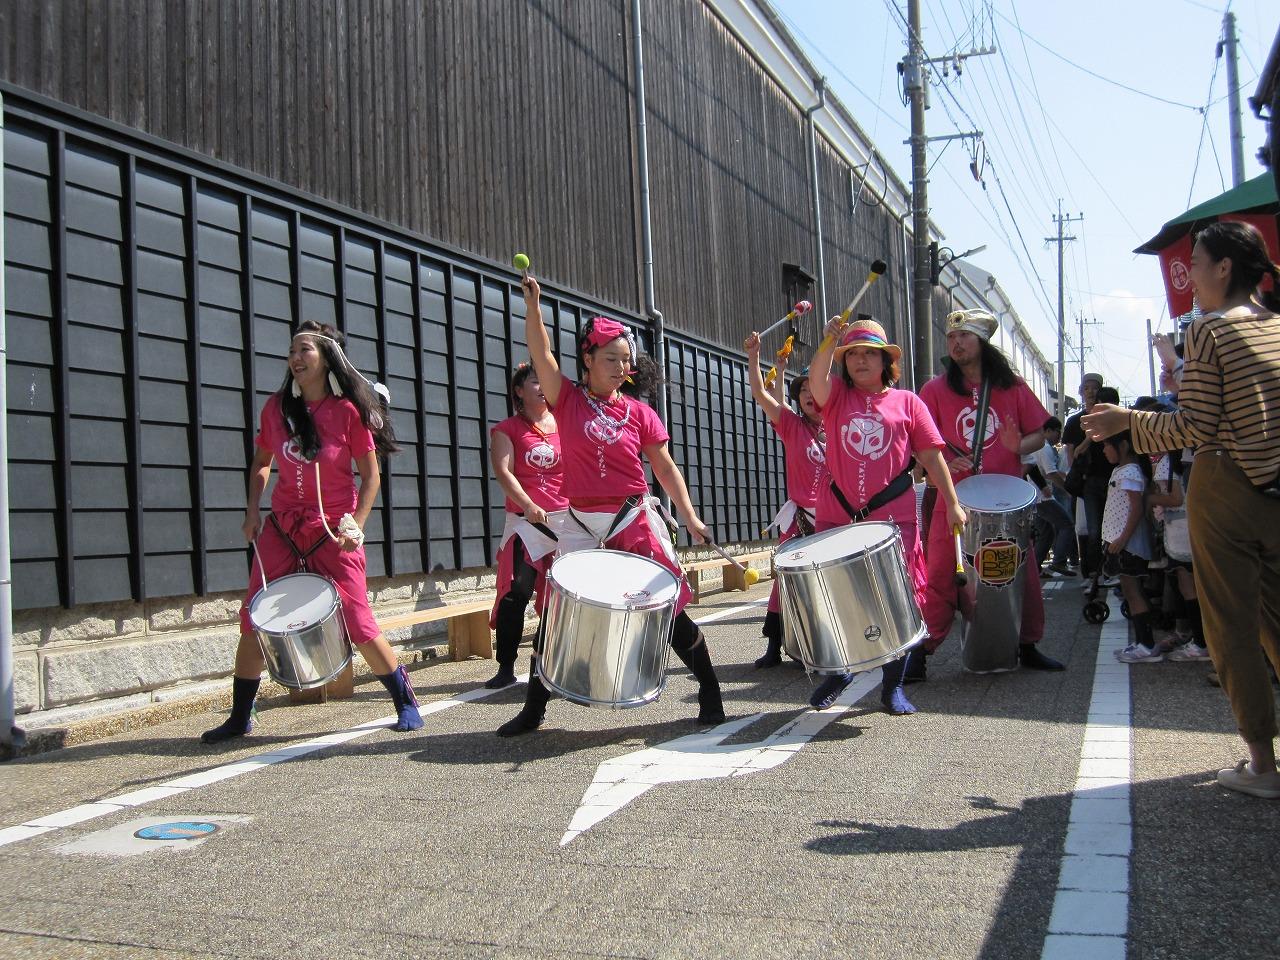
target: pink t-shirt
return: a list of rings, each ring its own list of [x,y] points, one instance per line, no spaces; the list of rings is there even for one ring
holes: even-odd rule
[[[1042,430],[1049,414],[1027,385],[1020,378],[1013,388],[1006,389],[992,388],[985,428],[981,472],[985,474],[1001,474],[1022,477],[1021,455],[1010,451],[1000,442],[998,434],[1002,424],[1010,420],[1017,424],[1020,434],[1025,435]],[[967,384],[966,395],[956,394],[948,385],[945,375],[938,375],[931,380],[920,390],[920,395],[934,419],[943,440],[968,456],[971,452],[981,388],[980,384]],[[957,482],[968,474],[952,476]],[[947,460],[957,452],[951,450]]]
[[[848,385],[839,375],[831,377],[831,394],[821,411],[827,434],[827,467],[852,507],[860,509],[906,470],[914,453],[945,446],[921,398],[906,390],[892,389],[873,394]],[[909,486],[900,496],[873,512],[871,519],[891,519],[902,525],[916,522],[915,490]],[[816,522],[842,524],[850,522],[849,516],[827,484],[817,500]]]
[[[788,498],[800,506],[811,509],[815,506],[820,490],[829,484],[824,443],[819,440],[819,427],[810,423],[807,419],[791,410],[782,408],[777,423],[771,425],[784,444]]]
[[[562,494],[563,467],[559,432],[555,430],[545,434],[523,417],[516,415],[502,421],[492,428],[491,434],[500,432],[511,441],[513,449],[511,471],[531,500],[545,511],[562,510],[568,505]],[[523,509],[508,497],[505,503],[506,512],[523,514]]]
[[[375,449],[374,437],[362,421],[355,405],[346,399],[330,395],[320,402],[308,404],[321,445],[318,457],[325,517],[339,517],[355,508],[357,495],[351,462]],[[296,440],[289,438],[281,413],[280,396],[276,394],[269,398],[262,411],[256,445],[274,455],[278,476],[271,498],[271,508],[274,513],[300,512],[319,513],[314,464],[303,459]]]
[[[560,433],[564,467],[562,493],[566,499],[613,497],[624,499],[634,494],[648,493],[649,488],[642,459],[643,447],[669,441],[669,434],[655,411],[642,401],[620,394],[611,403],[589,395],[585,389],[562,374],[560,391],[554,410]]]

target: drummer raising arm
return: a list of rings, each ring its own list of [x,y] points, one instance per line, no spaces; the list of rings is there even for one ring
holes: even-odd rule
[[[899,526],[908,573],[915,589],[917,603],[923,605],[926,582],[925,563],[918,530],[915,493],[911,475],[913,456],[939,487],[948,529],[967,523],[940,452],[944,444],[926,407],[914,393],[893,387],[899,377],[900,346],[889,343],[881,325],[868,317],[842,328],[834,317],[824,332],[827,337],[810,365],[810,387],[830,439],[826,458],[832,481],[818,494],[816,528],[820,531],[862,520],[891,520]],[[917,712],[903,691],[904,670],[921,652],[917,645],[899,659],[882,667],[882,707],[891,714],[902,715]],[[820,709],[830,706],[852,679],[852,674],[829,675],[811,696],[811,704]],[[832,376],[832,360],[839,364],[839,375]]]
[[[752,333],[744,343],[749,380],[753,396],[783,443],[788,497],[770,527],[779,529],[779,545],[794,537],[808,535],[814,531],[814,512],[819,490],[829,482],[825,452],[826,438],[819,413],[809,388],[807,375],[794,379],[790,385],[790,396],[801,412],[795,413],[781,401],[781,385],[785,375],[786,358],[780,353],[776,365],[779,372],[771,388],[766,388],[759,364],[761,346],[759,333]],[[757,668],[769,668],[780,664],[783,638],[779,594],[779,580],[775,577],[761,633],[767,638],[766,652],[754,662]]]
[[[525,609],[536,592],[539,615],[546,604],[545,582],[567,506],[561,492],[563,469],[559,435],[536,373],[529,363],[521,363],[510,378],[510,394],[516,414],[497,424],[491,431],[490,457],[495,477],[506,494],[505,526],[497,561],[497,595],[489,623],[496,631],[496,656],[499,672],[484,685],[494,690],[515,683],[514,665],[524,628]]]
[[[262,411],[255,455],[250,467],[244,534],[255,547],[259,562],[251,563],[249,585],[240,613],[241,634],[235,660],[232,710],[227,721],[201,735],[204,743],[216,743],[248,734],[253,726],[253,706],[266,662],[248,615],[250,602],[263,586],[263,569],[268,582],[299,571],[303,555],[307,570],[330,579],[338,591],[347,634],[393,698],[398,716],[394,729],[405,732],[423,727],[409,678],[376,624],[367,597],[363,528],[381,485],[377,454],[397,451],[394,435],[377,394],[344,356],[341,334],[329,326],[305,320],[292,340],[282,389],[269,398]],[[258,509],[274,461],[280,473],[271,496],[271,514],[263,525]],[[353,460],[361,478],[358,497],[351,471]],[[355,524],[343,523],[343,514],[350,514]]]
[[[664,510],[649,492],[642,454],[695,541],[709,540],[709,532],[692,507],[685,481],[667,450],[668,433],[652,407],[622,392],[629,380],[639,389],[658,382],[652,359],[639,356],[630,332],[618,321],[598,316],[587,324],[578,346],[579,383],[560,373],[541,314],[539,284],[530,276],[522,281],[526,307],[526,341],[546,400],[555,413],[560,433],[564,466],[562,491],[570,506],[557,546],[560,554],[602,546],[651,558],[669,570],[681,584],[670,646],[699,682],[699,723],[714,724],[724,721],[721,692],[703,634],[683,609],[692,595],[673,548]],[[550,694],[538,677],[535,664],[531,669],[526,702],[519,714],[496,731],[502,736],[516,736],[541,726]]]

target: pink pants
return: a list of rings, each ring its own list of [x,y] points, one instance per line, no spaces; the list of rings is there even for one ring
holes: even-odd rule
[[[305,561],[307,571],[324,576],[333,582],[341,598],[343,617],[351,643],[362,644],[373,640],[381,633],[368,602],[365,553],[363,547],[347,553],[328,537],[317,513],[274,513],[276,521],[303,555],[317,542],[324,541]],[[268,516],[257,539],[257,552],[269,581],[300,571],[298,561],[292,549]],[[251,560],[248,590],[240,611],[241,633],[253,635],[253,628],[248,615],[249,603],[262,587],[262,578],[258,563]],[[329,518],[329,526],[336,531],[339,518]]]
[[[939,496],[929,527],[926,555],[927,573],[927,593],[922,608],[929,634],[926,647],[931,651],[939,646],[949,633],[957,609],[967,616],[970,612],[961,605],[961,591],[955,585],[955,552],[953,536],[947,523],[945,502]],[[1025,575],[1020,641],[1025,644],[1037,643],[1044,635],[1044,611],[1038,567],[1031,550],[1024,561]]]
[[[523,545],[518,534],[514,534],[499,550],[496,568],[496,598],[491,612],[490,627],[496,629],[498,608],[511,589],[514,578],[514,560],[517,544]],[[537,572],[534,587],[535,609],[539,616],[544,612],[546,599],[546,576],[555,557],[555,552],[550,553],[535,561],[530,559],[525,550],[523,561]]]

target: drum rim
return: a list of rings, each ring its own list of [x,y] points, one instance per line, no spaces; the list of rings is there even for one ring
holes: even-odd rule
[[[894,520],[877,520],[851,523],[812,534],[802,538],[794,538],[778,545],[775,549],[774,566],[779,573],[802,573],[844,563],[855,558],[870,557],[882,550],[891,548],[894,542],[903,545],[902,533],[899,525]],[[823,536],[848,527],[866,527],[872,525],[878,525],[892,528],[893,536],[879,542],[861,552],[827,560],[809,563],[802,566],[786,566],[780,560],[784,552],[789,552],[797,548],[802,548],[803,542],[817,536]]]
[[[308,571],[300,571],[279,577],[263,585],[250,600],[248,608],[248,617],[255,630],[259,630],[274,636],[291,636],[314,628],[330,618],[336,610],[341,609],[341,596],[333,580],[320,574]],[[258,602],[268,588],[289,579],[298,577],[317,578],[328,583],[333,593],[333,602],[321,620],[298,630],[273,630],[263,626],[255,619],[254,613]]]
[[[556,557],[547,573],[547,579],[553,590],[566,596],[579,603],[599,609],[619,611],[647,611],[661,609],[674,604],[679,601],[681,579],[670,570],[655,560],[627,551],[600,548],[593,550],[579,550]],[[618,606],[593,598],[583,596],[554,579],[555,566],[561,561],[582,553],[605,553],[622,555],[642,561],[655,567],[671,578],[675,591],[673,596],[665,600],[654,599],[649,603]]]

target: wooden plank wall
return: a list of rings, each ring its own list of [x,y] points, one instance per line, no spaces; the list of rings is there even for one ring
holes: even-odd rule
[[[631,125],[625,0],[457,0],[453,2],[338,0],[150,0],[56,0],[46,3],[0,1],[0,79],[494,261],[507,263],[515,249],[528,250],[543,275],[604,301],[634,309],[638,298],[633,236]]]
[[[62,0],[46,3],[0,0],[0,78],[490,261],[505,263],[518,248],[531,253],[538,274],[585,297],[633,314],[640,309],[629,0],[391,0],[373,5],[363,0],[131,0]],[[815,271],[805,125],[802,115],[702,0],[664,0],[643,5],[657,301],[672,328],[737,349],[745,332],[789,308],[781,265],[788,261]],[[900,252],[898,226],[883,209],[852,201],[849,164],[819,140],[829,307],[836,311],[864,279],[871,259]],[[896,336],[905,298],[896,269],[866,302]],[[806,340],[822,326],[815,314]]]

